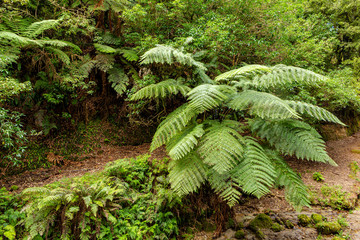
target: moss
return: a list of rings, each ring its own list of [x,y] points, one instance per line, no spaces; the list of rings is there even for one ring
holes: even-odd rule
[[[315,227],[319,233],[324,234],[334,234],[338,233],[341,229],[341,225],[337,222],[320,222],[316,224]]]
[[[244,227],[244,226],[243,222],[238,222],[236,226],[236,229],[243,229]]]
[[[206,232],[212,232],[216,230],[216,225],[208,221],[204,221],[202,225],[202,229]]]
[[[273,222],[271,218],[267,215],[262,213],[263,214],[259,214],[250,222],[249,227],[249,229],[251,229],[259,239],[264,239],[265,237],[264,233],[259,229],[264,228],[271,228],[273,224]]]
[[[262,213],[263,214],[258,214],[250,223],[249,225],[250,229],[261,228],[270,228],[273,224],[273,222],[271,218],[267,215]]]
[[[336,236],[331,239],[333,240],[345,240],[345,238],[337,236]]]
[[[225,228],[228,229],[232,228],[233,230],[235,227],[235,223],[233,219],[231,218],[230,218],[225,225]]]
[[[236,230],[235,237],[237,239],[244,239],[245,235],[245,234],[244,230],[238,230],[237,232]]]
[[[315,224],[320,222],[323,221],[323,216],[319,214],[314,213],[314,214],[311,215],[311,220],[312,218],[313,223],[315,223]]]
[[[283,230],[284,229],[283,226],[279,225],[281,224],[275,223],[271,226],[271,230],[275,232],[279,232]]]
[[[12,185],[10,188],[11,191],[15,191],[19,189],[19,186],[15,185]]]
[[[294,224],[289,220],[286,220],[284,223],[285,227],[289,229],[293,229],[294,228]]]
[[[298,215],[298,217],[299,225],[304,227],[308,226],[311,222],[311,218],[304,214],[302,214]]]

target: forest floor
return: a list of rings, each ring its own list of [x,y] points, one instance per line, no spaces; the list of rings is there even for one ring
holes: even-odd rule
[[[297,212],[289,205],[285,199],[283,190],[275,189],[269,194],[260,199],[253,198],[235,208],[235,222],[243,221],[246,224],[259,213],[271,212],[272,219],[278,217],[287,219],[293,222],[297,222],[297,215],[304,214],[320,213],[330,221],[335,220],[340,216],[344,217],[350,226],[343,230],[342,236],[351,237],[351,239],[360,239],[360,210],[357,210],[357,203],[360,192],[360,132],[354,135],[340,140],[330,141],[327,142],[327,149],[330,155],[338,165],[337,167],[303,160],[289,159],[288,163],[301,174],[302,179],[311,190],[312,208],[304,208],[301,213]],[[0,186],[4,186],[8,188],[16,184],[19,187],[18,192],[26,188],[31,187],[42,186],[64,178],[80,176],[86,173],[92,173],[102,170],[106,164],[115,160],[123,158],[129,158],[148,153],[150,144],[144,144],[137,146],[115,146],[104,144],[85,160],[78,162],[63,162],[61,166],[54,166],[48,169],[40,169],[24,172],[20,174],[0,179]],[[319,239],[315,228],[305,228],[299,227],[295,224],[295,229],[287,229],[278,233],[264,230],[267,239]],[[166,156],[165,150],[161,148],[152,153],[152,158],[156,158],[160,159]],[[195,239],[212,239],[212,233],[201,232],[196,235]],[[230,229],[223,234],[219,239],[230,239],[234,237],[235,231]],[[323,175],[324,181],[315,181],[313,178],[314,173]],[[255,239],[255,235],[248,233],[245,239]],[[332,239],[333,236],[322,236],[322,239]],[[48,160],[56,162],[57,155]],[[353,209],[348,212],[348,208]]]

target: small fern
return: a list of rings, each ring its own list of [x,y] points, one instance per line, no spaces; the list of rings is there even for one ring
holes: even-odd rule
[[[109,75],[108,79],[111,84],[112,82],[112,88],[120,95],[122,95],[126,90],[129,83],[129,79],[127,75],[125,74],[124,69],[117,67],[115,67],[109,70]]]

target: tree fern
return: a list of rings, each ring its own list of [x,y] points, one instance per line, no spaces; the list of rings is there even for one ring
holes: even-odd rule
[[[109,46],[95,43],[94,46],[96,50],[102,53],[116,53],[116,49],[113,48]]]
[[[64,63],[67,65],[71,64],[70,63],[70,57],[63,51],[59,49],[51,47],[47,47],[46,50],[49,52],[51,52],[56,56]]]
[[[304,159],[337,165],[327,154],[324,142],[314,128],[300,120],[299,114],[305,114],[316,119],[342,124],[340,120],[327,111],[319,107],[306,103],[283,100],[267,92],[271,88],[295,82],[312,85],[327,78],[310,71],[298,68],[281,65],[270,67],[255,65],[249,65],[242,68],[230,71],[219,76],[215,79],[216,83],[201,84],[187,93],[187,102],[169,115],[159,126],[154,136],[151,146],[151,151],[165,144],[172,159],[170,170],[170,181],[174,189],[182,195],[196,191],[206,180],[210,184],[214,191],[231,205],[235,204],[243,192],[260,197],[269,192],[274,184],[284,185],[286,190],[286,199],[298,209],[309,204],[306,188],[294,171],[291,170],[276,152],[277,151],[284,155],[293,155],[300,159]],[[178,59],[179,51],[169,47],[160,46],[151,50],[142,59],[143,63],[170,63],[177,62],[187,64],[184,56]],[[143,89],[134,95],[133,100],[165,96],[172,93],[153,89],[159,88],[160,83]],[[252,88],[263,91],[248,90]],[[265,150],[263,144],[270,148]],[[244,128],[251,131],[243,131]]]
[[[168,79],[170,80],[163,81],[156,84],[152,84],[145,87],[138,91],[133,95],[132,94],[131,100],[134,101],[144,99],[153,99],[169,97],[169,96],[179,94],[179,93],[185,97],[190,90],[189,86],[184,85],[178,81],[172,79]]]
[[[260,137],[265,139],[280,152],[287,155],[295,155],[297,158],[311,160],[330,164],[335,166],[337,165],[328,155],[325,149],[325,144],[320,135],[315,129],[308,124],[297,120],[292,120],[288,119],[284,120],[275,120],[269,121],[258,119],[251,123],[251,130]]]
[[[307,114],[312,117],[313,117],[318,120],[331,122],[339,124],[345,126],[345,124],[340,121],[337,117],[328,111],[322,108],[308,103],[296,101],[286,101],[288,100],[284,101],[295,110],[301,114]]]
[[[257,116],[263,118],[279,119],[294,118],[299,118],[299,117],[295,110],[285,101],[271,94],[267,93],[250,90],[239,92],[227,105],[231,108],[238,111],[248,110],[251,115]]]

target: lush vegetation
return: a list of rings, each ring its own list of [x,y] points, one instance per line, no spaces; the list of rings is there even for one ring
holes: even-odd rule
[[[80,160],[103,144],[117,145],[138,144],[152,140],[151,151],[165,145],[171,160],[159,169],[148,163],[147,158],[137,160],[132,164],[122,161],[116,163],[95,180],[84,178],[42,188],[27,189],[21,197],[1,209],[0,235],[12,239],[20,234],[35,239],[45,238],[80,239],[111,238],[116,233],[135,240],[138,236],[163,239],[177,235],[179,229],[173,206],[186,196],[203,191],[216,193],[232,207],[245,195],[264,196],[275,186],[285,186],[287,200],[299,209],[310,204],[307,190],[297,173],[286,164],[285,156],[337,165],[327,154],[319,130],[324,122],[347,127],[349,134],[357,130],[360,113],[359,84],[358,80],[360,69],[358,15],[360,3],[341,0],[328,1],[320,0],[256,0],[194,0],[145,0],[0,0],[0,164],[1,176],[11,175],[22,171]],[[15,197],[5,191],[1,193],[6,199]],[[318,172],[313,180],[320,181],[324,178]],[[26,232],[17,231],[20,225],[26,228]],[[24,213],[18,211],[26,203]]]

